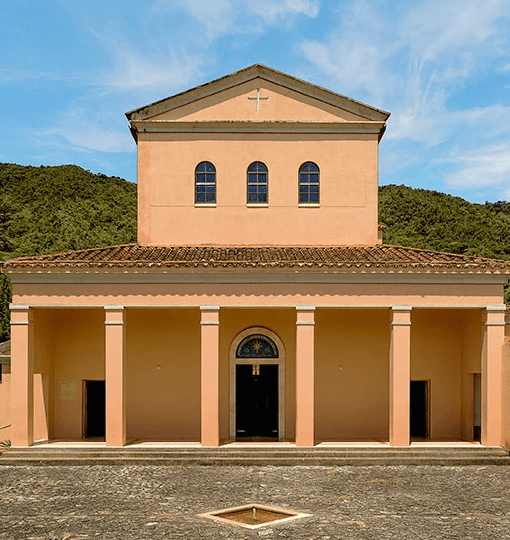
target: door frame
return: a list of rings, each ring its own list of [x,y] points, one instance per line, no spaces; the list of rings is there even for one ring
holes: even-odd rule
[[[230,379],[230,425],[229,434],[231,443],[236,441],[236,366],[240,364],[269,364],[278,365],[278,442],[285,441],[285,351],[282,340],[273,332],[266,328],[257,326],[248,328],[239,333],[233,340],[230,349],[230,367],[229,371]],[[278,358],[237,358],[236,355],[237,348],[241,341],[252,334],[258,334],[266,336],[274,342],[278,349]]]

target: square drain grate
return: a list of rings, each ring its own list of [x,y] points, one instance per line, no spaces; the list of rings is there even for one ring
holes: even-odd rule
[[[246,504],[246,505],[200,514],[199,517],[209,518],[219,522],[233,524],[247,528],[254,529],[269,525],[274,525],[309,516],[308,514],[300,513],[290,510],[271,507],[259,504]]]

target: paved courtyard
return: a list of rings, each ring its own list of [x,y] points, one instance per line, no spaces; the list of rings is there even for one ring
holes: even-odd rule
[[[371,539],[496,539],[510,539],[510,467],[410,467],[406,466],[362,467],[164,467],[149,466],[106,467],[6,467],[0,467],[0,540],[71,540],[100,538],[106,540],[165,539],[182,538],[230,539],[259,537],[296,540]],[[196,516],[200,513],[253,502],[297,510],[311,515],[307,518],[253,530],[217,523]]]

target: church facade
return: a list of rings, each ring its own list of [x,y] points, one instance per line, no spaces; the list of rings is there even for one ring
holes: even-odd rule
[[[126,114],[138,149],[138,243],[12,260],[3,266],[13,282],[11,372],[3,378],[10,388],[8,436],[16,446],[30,446],[37,440],[72,440],[105,439],[108,446],[122,446],[139,440],[191,442],[210,447],[236,441],[285,441],[307,447],[322,442],[378,441],[405,447],[414,439],[436,441],[477,441],[489,446],[510,446],[510,321],[503,302],[503,287],[510,274],[510,262],[384,245],[378,218],[378,144],[386,129],[387,113],[258,64]]]

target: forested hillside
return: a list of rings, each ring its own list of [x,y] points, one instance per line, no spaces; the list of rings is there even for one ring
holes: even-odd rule
[[[125,243],[136,241],[136,185],[119,178],[93,174],[77,166],[71,165],[52,167],[34,167],[0,163],[0,261],[23,255],[33,255]],[[0,342],[8,339],[9,323],[8,305],[10,290],[5,275],[0,274]]]
[[[126,243],[136,241],[136,185],[119,178],[93,174],[73,165],[53,167],[34,167],[0,163],[0,261],[22,255],[32,255]],[[380,187],[379,222],[388,227],[383,236],[386,243],[495,258],[510,259],[510,202],[472,204],[460,198],[433,191],[390,185]],[[6,276],[0,273],[0,342],[8,338],[10,289]],[[507,303],[510,297],[507,290]]]
[[[494,258],[510,259],[510,202],[502,202],[479,204],[472,204],[461,198],[429,190],[411,188],[404,186],[387,185],[379,188],[379,223],[387,226],[383,239],[385,243]]]

